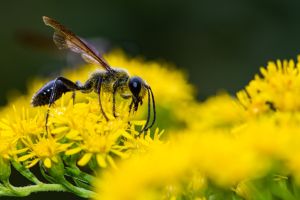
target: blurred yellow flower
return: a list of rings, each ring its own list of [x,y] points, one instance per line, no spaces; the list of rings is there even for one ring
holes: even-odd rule
[[[208,133],[205,135],[187,133],[184,135],[175,137],[166,144],[157,145],[151,152],[142,156],[136,156],[119,164],[119,171],[106,173],[103,179],[98,183],[99,193],[98,199],[144,199],[145,195],[151,194],[161,195],[159,188],[181,181],[191,171],[196,170],[218,184],[229,187],[234,184],[247,178],[253,178],[262,176],[268,167],[268,163],[265,163],[255,151],[232,138],[223,134],[218,134]],[[198,177],[199,182],[202,179]],[[152,197],[145,199],[153,199]],[[186,182],[191,182],[191,179]]]
[[[200,133],[205,130],[218,129],[227,129],[229,130],[234,127],[244,123],[247,119],[247,114],[241,104],[233,97],[228,94],[224,93],[220,93],[215,96],[213,96],[201,103],[197,102],[190,102],[185,106],[183,108],[174,110],[175,114],[184,122],[186,129],[196,131]]]

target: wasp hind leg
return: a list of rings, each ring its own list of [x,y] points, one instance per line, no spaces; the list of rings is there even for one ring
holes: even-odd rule
[[[76,90],[80,90],[78,89],[83,90],[88,90],[84,88],[87,86],[83,85],[82,84],[80,81],[76,81],[75,84],[78,88],[77,89],[72,91],[72,97],[73,105],[75,105],[76,94]]]
[[[71,91],[73,92],[72,99],[73,97],[73,104],[75,100],[75,91],[77,90],[81,90],[82,88],[82,87],[63,77],[59,77],[55,79],[51,88],[46,91],[47,92],[51,91],[51,93],[48,105],[48,109],[46,114],[45,127],[47,134],[48,132],[48,121],[50,112],[50,108],[55,101],[63,95],[61,94]],[[64,88],[63,92],[62,89],[62,88]]]
[[[116,113],[116,95],[117,87],[114,87],[113,92],[113,106],[112,111],[113,109],[113,115],[115,118],[118,117]]]
[[[120,80],[118,80],[114,83],[113,88],[113,94],[112,99],[113,97],[113,103],[112,101],[113,105],[112,106],[113,115],[116,119],[118,117],[116,113],[116,99],[117,89],[119,88],[120,84]]]
[[[106,121],[109,121],[109,119],[104,111],[103,106],[101,100],[101,93],[102,81],[102,77],[99,77],[97,87],[97,91],[99,104],[101,112],[103,115]]]

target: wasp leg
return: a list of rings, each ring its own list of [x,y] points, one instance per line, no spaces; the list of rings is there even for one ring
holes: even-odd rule
[[[109,122],[109,120],[105,112],[104,111],[101,100],[101,93],[102,81],[102,77],[99,77],[97,86],[97,90],[98,98],[100,109],[103,115],[107,122],[108,120]]]
[[[113,106],[112,111],[113,109],[113,115],[115,118],[119,116],[116,115],[116,96],[117,90],[120,85],[120,81],[118,80],[114,83],[113,88]]]
[[[86,89],[86,85],[83,86],[80,81],[76,81],[75,84],[76,84],[78,88],[77,90],[79,90],[79,89],[82,90],[88,90],[89,88]],[[73,106],[75,104],[76,92],[76,90],[74,90],[72,92],[72,96]]]
[[[59,80],[60,82],[60,84],[64,85],[66,87],[71,91],[75,92],[76,90],[80,90],[81,88],[77,85],[71,81],[63,77],[59,77],[57,78],[56,78],[53,84],[50,98],[48,106],[48,109],[46,114],[46,118],[45,125],[46,131],[48,134],[48,122],[50,111],[50,109],[49,109],[53,103],[54,103],[57,98],[56,97],[57,93],[61,91],[58,91],[57,88],[57,84]]]
[[[132,100],[129,106],[129,116],[130,114],[134,103],[133,100]]]
[[[75,105],[76,92],[74,91],[72,91],[72,97],[73,105]]]

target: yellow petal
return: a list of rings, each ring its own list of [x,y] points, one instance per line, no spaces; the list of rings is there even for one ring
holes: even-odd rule
[[[115,154],[121,157],[121,158],[125,158],[126,156],[127,155],[122,152],[117,150],[111,149],[110,151]]]
[[[79,134],[79,132],[75,130],[71,130],[70,132],[66,134],[66,137],[70,139],[72,139],[76,138]]]
[[[85,153],[83,157],[78,161],[78,165],[81,166],[83,166],[87,164],[90,160],[92,156],[92,153]]]
[[[26,168],[30,168],[34,166],[39,160],[40,159],[33,159],[35,160],[31,161],[31,163],[26,166]]]
[[[30,148],[25,147],[27,148],[19,149],[20,150],[15,150],[14,149],[13,154],[20,154],[25,152]]]
[[[97,163],[98,163],[100,167],[105,168],[107,167],[107,164],[105,160],[105,155],[101,154],[97,154],[96,159],[97,159]]]
[[[51,168],[51,162],[50,158],[46,158],[44,161],[44,163],[45,167],[50,168]]]
[[[58,163],[58,160],[56,156],[55,156],[51,158],[52,161],[56,163]]]
[[[29,154],[22,156],[18,158],[18,161],[22,162],[33,157],[33,155],[32,154]]]
[[[62,133],[68,131],[69,129],[69,127],[58,127],[60,128],[55,128],[55,129],[51,131],[51,133],[56,134]]]
[[[134,139],[134,137],[127,132],[125,132],[121,135],[128,139]]]
[[[134,125],[140,126],[144,126],[146,122],[146,120],[133,120],[130,122]]]
[[[65,154],[66,155],[73,155],[81,151],[83,149],[81,147],[77,147],[66,151]]]
[[[117,169],[117,167],[112,157],[108,155],[107,158],[108,161],[111,166],[115,169]]]

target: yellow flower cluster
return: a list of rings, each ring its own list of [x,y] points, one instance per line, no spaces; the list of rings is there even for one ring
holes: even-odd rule
[[[129,101],[118,99],[117,106],[118,118],[113,117],[111,113],[111,93],[102,93],[103,107],[110,120],[106,121],[100,111],[97,94],[93,93],[86,94],[76,93],[76,102],[72,101],[71,94],[65,94],[49,110],[48,132],[45,128],[45,117],[48,107],[32,108],[29,104],[31,96],[47,81],[38,79],[30,85],[28,95],[13,99],[9,105],[0,111],[0,160],[12,160],[30,168],[38,163],[47,171],[46,178],[62,166],[67,174],[77,176],[74,180],[75,188],[63,180],[61,184],[67,190],[84,197],[92,197],[97,200],[130,199],[280,199],[300,199],[300,114],[298,98],[300,94],[300,79],[299,75],[300,57],[297,63],[293,61],[284,61],[270,62],[266,68],[261,68],[261,75],[257,75],[247,86],[234,97],[223,92],[202,102],[196,101],[193,87],[189,84],[183,74],[167,63],[147,62],[140,58],[129,59],[120,50],[105,56],[112,66],[126,68],[131,74],[143,77],[152,88],[157,106],[157,122],[154,128],[143,133],[138,132],[144,124],[147,112],[147,105],[142,105],[135,117],[128,114]],[[96,66],[88,65],[76,70],[72,69],[64,71],[62,75],[73,81],[85,81]],[[89,193],[84,189],[92,189],[86,182],[91,182],[96,185],[96,195]],[[88,175],[79,169],[83,166],[88,166],[93,173]],[[97,182],[91,175],[97,175]]]
[[[109,164],[115,167],[114,160],[115,156],[123,158],[128,157],[129,152],[141,151],[145,151],[150,144],[158,142],[162,132],[157,130],[154,134],[155,138],[150,137],[150,132],[139,136],[138,127],[143,126],[144,121],[131,121],[132,116],[128,116],[128,102],[122,101],[118,103],[117,110],[120,118],[114,118],[111,113],[111,109],[112,105],[109,94],[103,94],[102,100],[104,109],[110,119],[107,123],[101,114],[98,101],[97,94],[93,93],[87,94],[82,94],[78,92],[76,95],[76,101],[74,105],[71,98],[71,94],[66,94],[51,107],[49,111],[50,115],[49,120],[50,131],[47,133],[45,127],[45,116],[47,111],[47,107],[33,108],[30,105],[31,96],[48,80],[35,80],[29,86],[29,94],[26,96],[14,98],[7,107],[0,112],[0,131],[1,143],[5,141],[5,145],[1,145],[1,148],[7,149],[6,146],[13,147],[14,153],[9,155],[18,157],[18,161],[26,163],[27,168],[34,166],[37,162],[42,161],[47,168],[51,168],[51,163],[57,161],[56,156],[62,153],[67,156],[75,155],[79,156],[77,165],[84,166],[92,159],[96,160],[99,166],[105,167]],[[184,75],[171,67],[163,67],[159,64],[154,62],[145,62],[141,59],[128,59],[120,50],[107,55],[107,60],[114,66],[121,67],[125,66],[132,75],[140,75],[150,84],[155,94],[158,108],[162,108],[171,116],[175,106],[182,102],[191,101],[193,97],[192,93],[193,89],[186,81]],[[67,70],[61,74],[74,81],[85,82],[91,72],[97,69],[97,66],[89,65],[80,68]],[[147,109],[144,105],[138,112],[136,118],[145,119]],[[158,119],[158,126],[168,126],[168,124],[162,120]],[[170,87],[169,83],[175,81],[175,87]],[[8,158],[8,150],[3,153]],[[7,142],[8,138],[12,138],[12,142]],[[124,142],[120,142],[120,138],[123,138]],[[132,122],[128,127],[128,121]],[[123,153],[128,150],[127,154]],[[166,62],[165,66],[169,66]]]
[[[119,163],[119,171],[107,171],[98,183],[98,195],[96,199],[174,199],[180,198],[201,199],[272,199],[276,198],[289,199],[298,199],[300,188],[300,123],[299,100],[300,92],[299,60],[297,64],[292,61],[284,61],[270,62],[266,68],[261,68],[262,76],[256,75],[254,80],[243,90],[237,93],[237,99],[226,94],[222,93],[208,99],[202,103],[188,101],[189,105],[182,111],[177,111],[173,113],[185,116],[185,129],[172,132],[167,142],[153,148],[151,152],[146,154],[142,157],[138,156]]]
[[[23,175],[31,181],[38,184],[42,183],[27,169],[39,164],[42,173],[48,181],[60,184],[62,186],[44,185],[39,188],[42,192],[46,188],[57,190],[64,189],[83,197],[88,197],[93,194],[88,190],[80,189],[83,184],[91,184],[96,171],[106,168],[117,169],[116,160],[127,159],[134,155],[142,155],[157,146],[162,144],[161,137],[164,131],[153,127],[154,132],[149,131],[140,134],[141,129],[144,125],[147,112],[147,105],[142,106],[134,116],[129,115],[129,100],[117,99],[116,113],[119,117],[115,118],[112,114],[112,108],[111,93],[101,93],[103,108],[110,121],[105,120],[100,110],[97,93],[83,94],[77,91],[75,103],[72,99],[72,94],[65,94],[50,107],[44,106],[35,108],[30,105],[32,96],[49,80],[40,80],[36,79],[29,84],[27,95],[11,97],[9,105],[0,110],[0,181],[7,182],[10,173],[9,162]],[[174,115],[177,106],[193,99],[193,88],[186,80],[184,75],[166,63],[162,68],[160,64],[153,62],[146,62],[141,59],[128,59],[120,50],[105,56],[114,67],[126,67],[134,75],[139,75],[147,80],[155,94],[157,108],[163,110],[168,117]],[[77,69],[65,70],[62,75],[74,81],[86,82],[90,73],[97,69],[97,66],[87,65]],[[161,116],[157,121],[156,126],[163,127],[172,127],[169,120],[162,120],[166,117]],[[63,178],[65,174],[73,177],[75,186]],[[79,167],[90,168],[92,174],[88,175],[81,171]],[[11,194],[8,190],[9,195],[27,195],[32,192],[19,193],[13,190]],[[46,125],[46,112],[49,112],[48,124]],[[180,122],[184,118],[178,117],[173,120]],[[1,172],[1,168],[6,169],[5,173]],[[172,88],[169,82],[174,82]],[[25,187],[17,190],[24,191]],[[6,177],[2,181],[2,174]],[[37,188],[29,188],[29,190]]]

